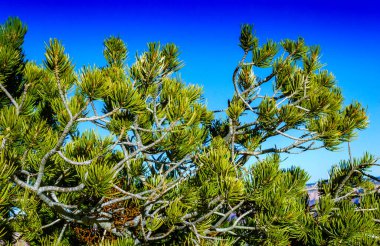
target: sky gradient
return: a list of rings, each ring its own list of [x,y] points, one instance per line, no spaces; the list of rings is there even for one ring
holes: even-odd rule
[[[32,1],[0,0],[0,23],[4,22],[8,16],[17,16],[29,27],[24,46],[28,59],[41,63],[43,58],[45,42],[54,37],[61,40],[77,67],[96,64],[100,66],[105,64],[102,54],[102,41],[110,35],[118,35],[127,43],[129,51],[129,63],[133,63],[136,52],[145,50],[147,42],[159,41],[163,43],[172,42],[179,46],[185,67],[180,73],[185,82],[204,86],[204,93],[209,109],[225,108],[227,99],[233,95],[232,73],[242,54],[238,44],[240,25],[244,23],[253,23],[257,36],[263,41],[270,39],[277,41],[287,38],[303,37],[308,45],[320,45],[322,52],[321,60],[329,71],[334,73],[347,103],[357,100],[367,107],[370,120],[369,128],[360,132],[357,140],[351,144],[353,155],[359,157],[364,151],[368,151],[376,156],[380,156],[380,96],[380,71],[379,67],[380,47],[380,4],[375,1],[298,1],[294,0],[272,1],[227,1],[223,0],[215,1],[95,1]],[[326,177],[331,165],[347,157],[346,146],[342,146],[342,151],[332,152],[322,150],[289,156],[282,166],[299,165],[310,173],[312,182]],[[373,174],[379,176],[380,169],[375,169]]]

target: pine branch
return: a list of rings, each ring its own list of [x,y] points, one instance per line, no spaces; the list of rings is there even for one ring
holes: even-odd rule
[[[54,75],[57,83],[59,94],[67,112],[70,118],[70,120],[73,120],[73,116],[68,104],[67,101],[66,97],[63,92],[61,85],[60,77],[59,76],[58,66],[57,64],[53,64],[55,65],[54,71]]]
[[[54,155],[61,147],[63,145],[64,141],[69,133],[75,121],[82,113],[87,107],[89,103],[89,101],[87,101],[82,109],[72,118],[70,120],[67,124],[62,133],[58,141],[55,146],[55,147],[45,154],[40,163],[39,169],[36,181],[34,187],[37,191],[41,183],[43,175],[44,175],[44,171],[46,163],[50,157]]]

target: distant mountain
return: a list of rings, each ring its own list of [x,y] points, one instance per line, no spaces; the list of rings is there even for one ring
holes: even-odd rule
[[[310,183],[306,185],[306,188],[308,192],[309,196],[309,205],[312,206],[314,205],[319,198],[318,188],[317,183]],[[373,180],[373,182],[376,186],[380,186],[380,182],[378,181]],[[360,193],[360,189],[359,188],[357,192]],[[376,178],[380,179],[380,176]]]

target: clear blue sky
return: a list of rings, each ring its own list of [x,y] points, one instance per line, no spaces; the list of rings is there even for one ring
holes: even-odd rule
[[[322,62],[327,64],[327,68],[334,73],[342,89],[347,103],[355,99],[367,106],[370,119],[370,127],[359,133],[358,139],[352,144],[353,154],[358,157],[366,150],[380,157],[380,66],[380,3],[374,0],[349,1],[299,1],[293,0],[263,1],[227,1],[223,0],[215,1],[99,1],[95,0],[71,1],[44,1],[0,0],[0,22],[4,22],[8,16],[19,16],[28,26],[25,48],[28,59],[42,63],[45,43],[53,36],[62,41],[78,68],[84,65],[105,64],[102,55],[102,40],[111,35],[119,35],[128,45],[130,56],[129,62],[132,62],[135,52],[144,50],[147,42],[158,41],[162,43],[173,42],[179,46],[186,66],[181,72],[182,77],[186,82],[203,85],[206,99],[210,109],[224,108],[233,91],[231,77],[233,70],[241,56],[241,51],[238,45],[239,28],[242,23],[253,23],[258,37],[262,40],[304,37],[308,45],[320,44],[322,51]],[[290,156],[282,166],[299,165],[311,174],[311,182],[326,177],[331,164],[348,156],[344,145],[341,152],[316,151],[296,156]],[[380,175],[380,170],[376,169],[373,174]]]

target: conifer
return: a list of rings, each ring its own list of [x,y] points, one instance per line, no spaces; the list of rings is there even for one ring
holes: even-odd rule
[[[77,70],[60,40],[52,39],[47,42],[43,65],[26,60],[22,46],[27,27],[17,18],[10,18],[0,28],[0,245],[25,242],[31,245],[304,245],[377,245],[380,240],[380,207],[379,191],[372,181],[380,181],[369,173],[371,167],[377,165],[378,159],[367,153],[361,158],[352,157],[332,167],[329,178],[318,183],[320,199],[310,206],[306,185],[310,176],[299,167],[284,169],[280,167],[282,156],[320,149],[335,150],[353,140],[357,131],[368,127],[368,118],[364,108],[357,102],[344,106],[342,93],[333,76],[320,62],[320,47],[308,46],[303,39],[261,42],[253,33],[253,25],[242,25],[240,42],[242,57],[233,72],[232,80],[234,91],[227,108],[212,112],[205,105],[201,87],[184,83],[178,73],[184,64],[179,58],[179,49],[173,44],[149,43],[145,52],[134,57],[134,62],[128,65],[128,48],[119,37],[109,37],[104,42],[105,67],[87,67]],[[283,139],[272,146],[272,139]],[[268,72],[267,76],[257,76]]]

